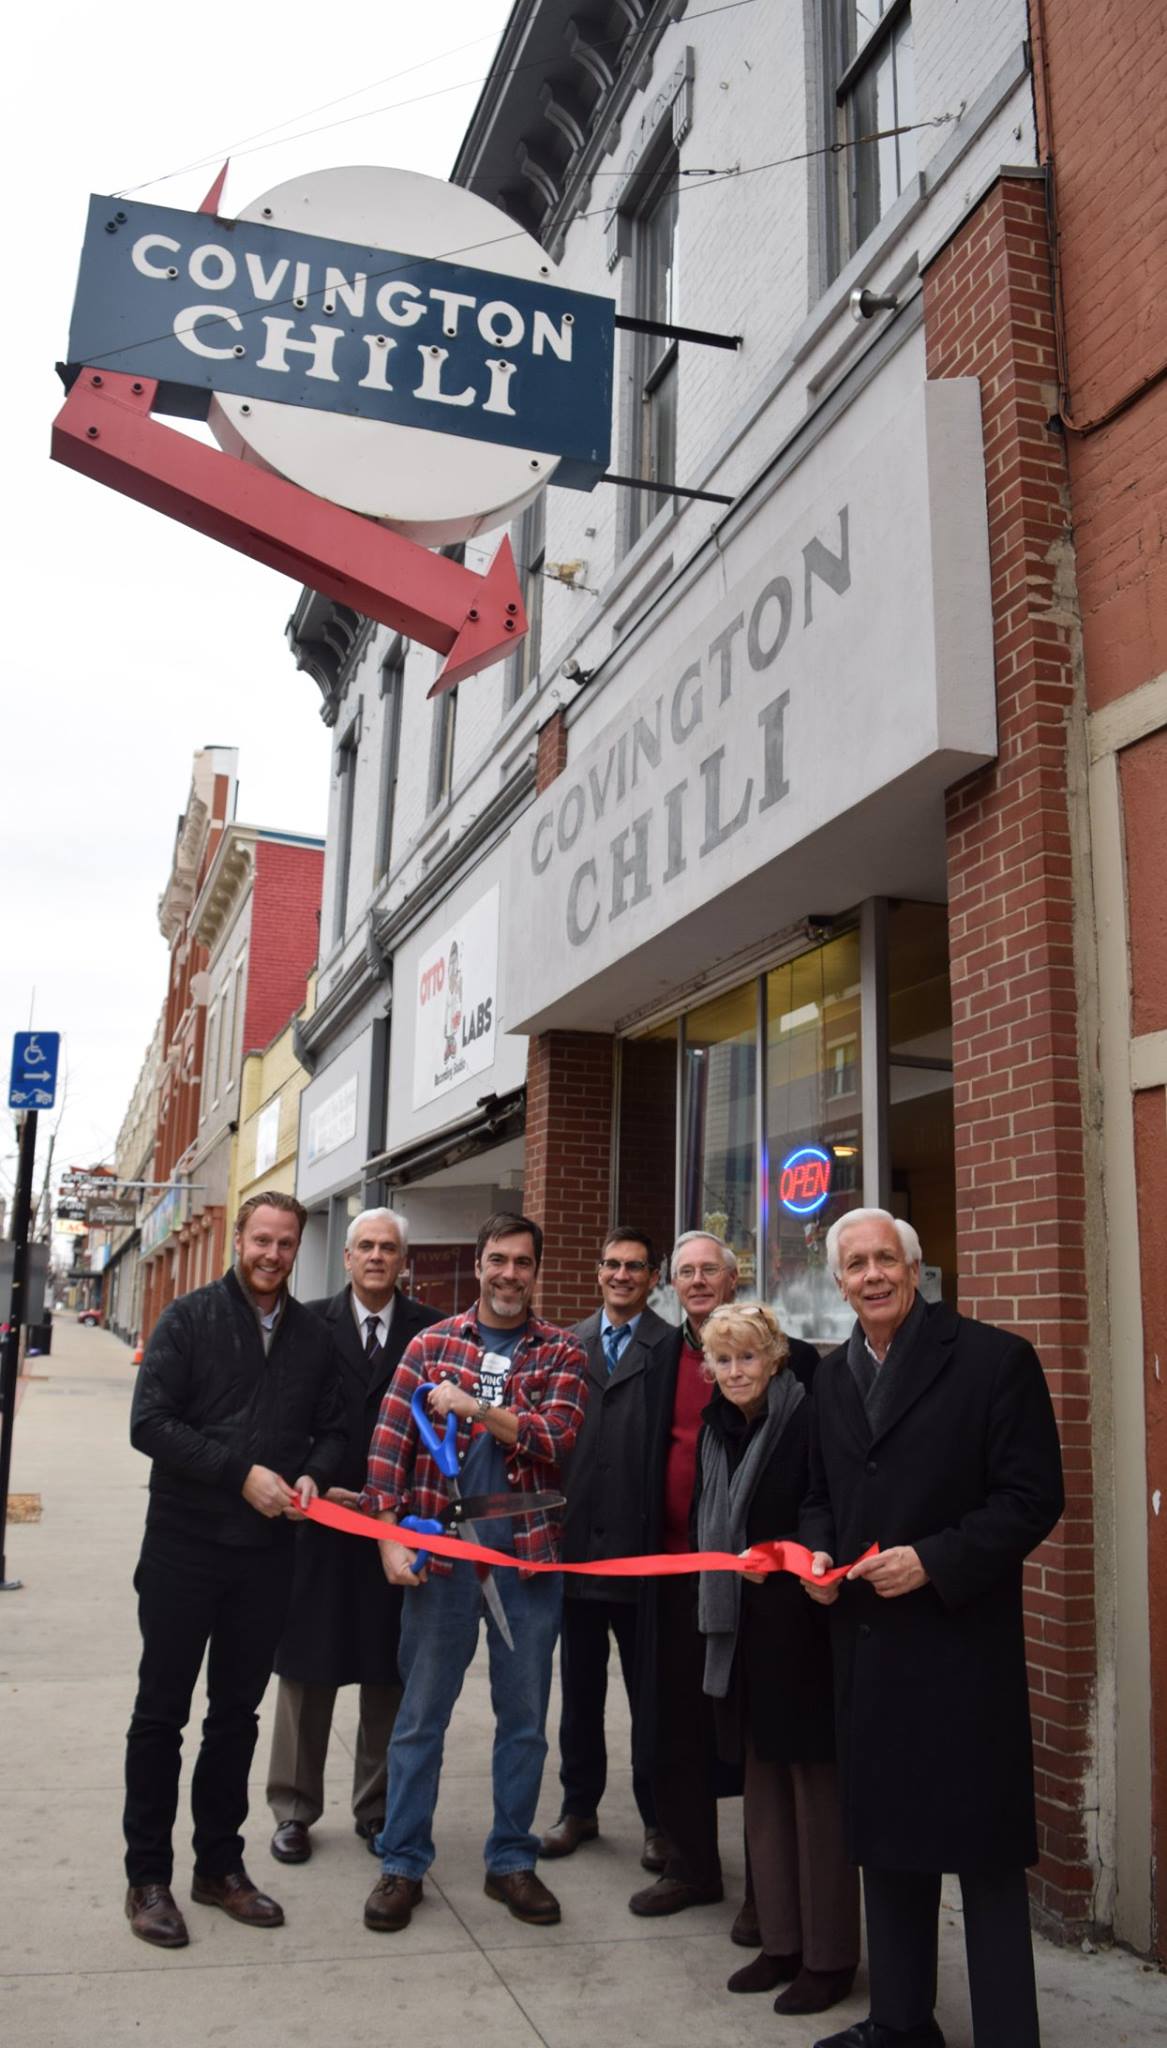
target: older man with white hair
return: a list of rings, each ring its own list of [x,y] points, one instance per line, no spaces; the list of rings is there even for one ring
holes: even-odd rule
[[[323,1812],[325,1763],[338,1687],[357,1683],[360,1689],[352,1790],[353,1825],[370,1850],[384,1820],[387,1748],[401,1696],[397,1657],[402,1595],[386,1583],[375,1543],[306,1526],[299,1531],[291,1607],[274,1665],[279,1678],[266,1796],[277,1823],[271,1844],[272,1856],[284,1863],[306,1862],[312,1851],[310,1829]],[[346,1448],[343,1466],[326,1499],[347,1506],[355,1506],[364,1482],[369,1445],[387,1385],[410,1340],[441,1314],[411,1299],[397,1285],[408,1256],[408,1224],[404,1215],[380,1206],[360,1212],[348,1227],[344,1257],[348,1283],[333,1297],[305,1304],[333,1331],[345,1410]]]
[[[832,1609],[837,1731],[848,1854],[863,1869],[871,2004],[870,2016],[816,2044],[816,2048],[945,2048],[934,2014],[941,1873],[956,1872],[961,1883],[975,2048],[1038,2048],[1039,2031],[1025,1871],[1038,1857],[1022,1597],[1023,1561],[1051,1530],[1063,1510],[1061,1461],[1052,1405],[1038,1357],[1023,1337],[962,1316],[944,1302],[926,1304],[919,1292],[921,1245],[911,1226],[880,1209],[855,1209],[838,1219],[827,1235],[827,1260],[856,1319],[849,1341],[821,1363],[816,1376],[810,1487],[799,1530],[819,1575],[879,1544],[878,1554],[855,1564],[842,1584],[807,1589]]]

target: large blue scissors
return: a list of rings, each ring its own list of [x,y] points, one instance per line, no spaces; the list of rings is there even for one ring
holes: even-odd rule
[[[411,1412],[421,1440],[442,1473],[446,1483],[448,1502],[441,1518],[402,1517],[401,1526],[421,1534],[446,1534],[452,1529],[470,1541],[480,1541],[472,1517],[487,1519],[512,1518],[564,1506],[566,1496],[554,1491],[463,1497],[458,1480],[457,1418],[451,1410],[447,1415],[444,1434],[439,1434],[429,1414],[428,1403],[432,1382],[417,1387],[411,1401]],[[513,1638],[493,1571],[488,1567],[481,1582],[484,1601],[508,1649],[514,1650]],[[417,1552],[410,1570],[418,1574],[428,1561],[425,1550]]]

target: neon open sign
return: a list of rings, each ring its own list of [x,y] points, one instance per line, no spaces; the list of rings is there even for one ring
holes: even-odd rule
[[[783,1207],[793,1214],[801,1217],[816,1214],[829,1199],[832,1167],[831,1156],[818,1145],[808,1145],[791,1152],[782,1163],[779,1185],[779,1198]]]

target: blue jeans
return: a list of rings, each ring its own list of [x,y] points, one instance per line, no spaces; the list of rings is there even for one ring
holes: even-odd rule
[[[398,1664],[405,1689],[388,1749],[388,1785],[385,1826],[378,1840],[384,1873],[420,1880],[435,1859],[432,1833],[446,1730],[477,1644],[484,1603],[473,1565],[458,1563],[447,1576],[435,1577],[404,1595]],[[531,1832],[547,1749],[545,1730],[553,1656],[562,1608],[562,1579],[558,1572],[520,1580],[515,1570],[494,1573],[516,1647],[509,1650],[488,1614],[486,1620],[495,1731],[492,1761],[493,1823],[484,1848],[486,1868],[499,1876],[534,1868],[539,1839]]]

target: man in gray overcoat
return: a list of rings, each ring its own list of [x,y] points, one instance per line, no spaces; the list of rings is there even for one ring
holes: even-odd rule
[[[848,1854],[863,1868],[871,2003],[870,2017],[816,2044],[816,2048],[945,2048],[934,2014],[941,1873],[957,1872],[962,1890],[975,2048],[1038,2048],[1039,2032],[1025,1870],[1038,1856],[1022,1597],[1023,1561],[1050,1533],[1064,1506],[1059,1444],[1048,1388],[1036,1353],[1023,1338],[923,1301],[918,1291],[921,1251],[915,1231],[883,1210],[851,1210],[828,1232],[827,1259],[857,1320],[849,1341],[821,1363],[816,1377],[810,1487],[799,1530],[820,1573],[879,1544],[879,1555],[857,1565],[841,1585],[807,1590],[832,1607],[837,1729]]]

